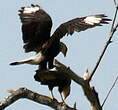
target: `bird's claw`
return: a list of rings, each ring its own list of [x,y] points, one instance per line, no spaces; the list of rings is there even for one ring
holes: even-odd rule
[[[53,97],[49,97],[52,101],[57,100]]]
[[[68,105],[64,102],[66,101],[62,101],[61,103],[60,101],[60,104],[64,105]]]

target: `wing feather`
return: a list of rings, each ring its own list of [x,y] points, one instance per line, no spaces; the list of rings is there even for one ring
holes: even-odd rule
[[[55,31],[52,35],[50,39],[45,43],[44,43],[42,47],[45,52],[52,44],[53,43],[55,43],[53,42],[62,38],[67,34],[68,35],[72,35],[75,31],[78,32],[85,31],[86,29],[93,28],[97,26],[102,26],[104,24],[108,24],[111,19],[108,19],[106,15],[102,14],[98,14],[96,15],[92,15],[84,17],[78,18],[76,18],[61,24]]]
[[[40,6],[36,5],[32,5],[28,7],[22,7],[19,11],[20,13],[19,14],[22,25],[22,34],[23,42],[25,43],[24,48],[26,52],[34,51],[38,51],[38,50],[42,45],[45,42],[50,38],[50,33],[52,25],[52,21],[50,16],[42,9],[41,8]]]
[[[72,35],[76,30],[76,32],[85,31],[87,29],[92,28],[97,26],[101,26],[103,24],[108,24],[108,21],[111,21],[111,19],[108,19],[106,15],[102,14],[96,14],[98,15],[93,15],[80,18],[76,18],[64,23],[59,26],[53,34],[52,37],[52,39],[60,39],[67,34],[68,35]]]

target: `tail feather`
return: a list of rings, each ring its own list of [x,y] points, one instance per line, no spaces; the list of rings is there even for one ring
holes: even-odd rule
[[[69,96],[70,92],[70,86],[68,86],[64,88],[62,92],[64,96],[64,100],[65,99]]]

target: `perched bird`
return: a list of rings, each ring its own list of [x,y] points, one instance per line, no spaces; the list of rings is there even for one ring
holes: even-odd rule
[[[52,99],[53,99],[55,98],[53,94],[53,89],[54,87],[58,87],[58,90],[61,96],[62,102],[65,103],[64,100],[69,96],[70,92],[70,90],[71,80],[67,74],[68,73],[65,73],[61,71],[50,71],[46,70],[48,71],[43,71],[37,70],[35,76],[34,74],[34,79],[39,82],[42,84],[40,85],[48,85],[49,90],[51,91]],[[62,95],[63,92],[63,96]],[[64,98],[62,97],[64,96]]]
[[[36,54],[35,56],[32,56],[32,57],[17,62],[10,63],[10,65],[20,65],[20,64],[32,64],[32,65],[38,65],[39,64],[40,69],[42,68],[42,69],[46,69],[48,67],[46,66],[47,64],[46,64],[48,59],[46,59],[46,57],[40,52]],[[63,55],[66,56],[66,54],[68,49],[67,49],[66,45],[63,42],[60,42],[60,44],[59,44],[59,52],[62,52]],[[48,57],[55,57],[52,55],[52,56],[48,56]],[[47,55],[49,55],[47,54]],[[51,55],[51,54],[50,54]],[[40,64],[39,63],[40,63]],[[52,69],[52,68],[51,69]]]
[[[31,4],[33,5],[27,7],[23,7],[19,10],[20,14],[19,12],[20,19],[22,23],[22,32],[23,36],[22,37],[23,39],[25,52],[29,52],[34,51],[37,53],[36,55],[30,58],[20,61],[11,63],[10,65],[15,65],[27,63],[25,64],[37,64],[39,65],[41,70],[46,69],[47,69],[47,62],[48,64],[48,68],[51,69],[54,67],[53,62],[54,58],[58,55],[60,51],[65,55],[66,55],[67,49],[66,45],[60,42],[60,39],[67,34],[68,35],[72,35],[75,31],[77,32],[84,31],[84,30],[98,26],[102,26],[102,24],[108,24],[108,21],[110,21],[110,19],[108,19],[106,15],[102,14],[91,15],[89,16],[78,18],[76,18],[61,24],[55,31],[52,35],[50,35],[52,24],[52,20],[51,18],[40,6]]]

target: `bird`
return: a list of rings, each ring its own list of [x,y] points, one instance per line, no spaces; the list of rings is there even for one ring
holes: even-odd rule
[[[41,83],[41,85],[47,85],[49,89],[51,92],[52,98],[50,99],[54,100],[55,98],[53,94],[53,89],[54,87],[58,87],[58,90],[60,94],[62,101],[61,103],[66,104],[64,100],[69,96],[70,92],[71,79],[70,78],[67,74],[68,73],[66,73],[62,71],[52,70],[51,71],[49,70],[43,71],[37,70],[35,75],[34,76],[35,81],[37,81]],[[63,92],[63,96],[62,94]],[[64,99],[63,97],[64,95]]]
[[[41,52],[38,53],[35,55],[29,58],[25,59],[18,62],[13,62],[13,63],[10,63],[10,65],[20,65],[20,64],[32,64],[32,65],[38,65],[40,61],[44,60],[45,59],[45,56],[44,55],[43,56]],[[59,51],[62,52],[63,55],[66,56],[66,54],[68,49],[67,46],[63,42],[60,42],[60,44],[59,44]],[[44,67],[45,67],[46,70],[46,67],[45,66],[44,67],[42,67],[44,69]],[[44,64],[42,63],[42,64]],[[40,68],[41,68],[41,67]]]
[[[52,20],[49,14],[43,9],[38,5],[31,4],[30,6],[25,7],[21,7],[20,11],[19,9],[19,14],[22,25],[22,37],[24,44],[23,48],[24,48],[26,53],[28,52],[32,52],[32,51],[36,52],[36,55],[35,55],[30,58],[23,60],[10,63],[10,65],[28,64],[32,64],[39,65],[40,69],[41,70],[50,69],[54,68],[53,62],[55,57],[61,52],[66,56],[68,48],[67,48],[66,44],[62,43],[61,40],[65,35],[73,35],[74,32],[79,32],[84,31],[90,28],[93,28],[97,26],[101,26],[104,24],[108,24],[111,19],[108,19],[106,15],[104,14],[99,14],[91,15],[83,17],[77,18],[72,19],[64,23],[60,24],[54,32],[55,33],[51,34],[52,22]]]

